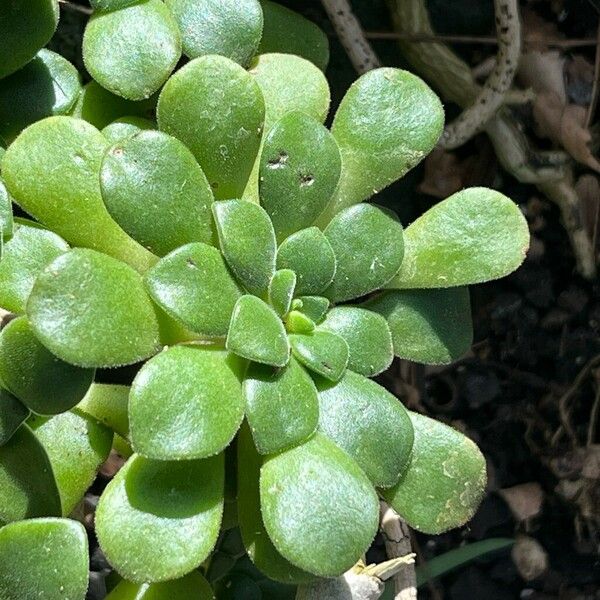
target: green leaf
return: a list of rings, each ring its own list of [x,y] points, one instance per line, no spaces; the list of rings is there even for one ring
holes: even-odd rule
[[[14,226],[13,237],[4,244],[4,249],[0,263],[0,305],[5,309],[14,313],[23,313],[35,281],[39,273],[56,258],[67,251],[69,247],[60,237],[52,232],[41,228],[32,222],[17,220]]]
[[[217,200],[240,197],[247,182],[259,149],[264,117],[264,103],[260,89],[250,74],[233,61],[221,56],[206,56],[192,60],[171,77],[160,94],[157,110],[159,128],[179,139],[189,147],[206,175]]]
[[[134,454],[109,484],[100,498],[96,513],[96,531],[100,545],[107,559],[122,576],[135,583],[152,583],[179,578],[190,572],[201,564],[213,549],[219,533],[223,506],[224,463],[222,454],[208,459],[181,461],[153,461]]]
[[[349,349],[349,355],[348,368],[367,377],[373,377],[384,371],[391,365],[394,355],[391,332],[385,319],[380,315],[362,308],[343,306],[334,308],[328,313],[324,322],[319,326],[323,329],[332,332],[343,338],[347,342]]]
[[[443,131],[444,119],[443,107],[438,97],[420,78],[406,71],[393,68],[380,68],[368,72],[360,77],[349,89],[338,108],[332,127],[332,132],[339,146],[342,157],[342,175],[337,192],[326,214],[325,223],[337,213],[347,207],[367,199],[400,178],[423,159],[434,147]]]
[[[111,145],[121,142],[134,135],[143,131],[150,130],[154,130],[158,127],[155,122],[147,118],[135,116],[121,117],[106,126],[102,129],[102,133]]]
[[[316,326],[312,319],[304,313],[297,310],[292,310],[286,317],[286,328],[289,333],[296,334],[310,334],[315,330]]]
[[[73,520],[44,518],[10,524],[0,530],[0,585],[3,600],[26,600],[36,598],[47,600],[85,600],[88,584],[88,542],[85,529],[81,524]]]
[[[342,376],[348,364],[349,352],[348,345],[342,337],[327,331],[315,331],[309,335],[293,334],[289,336],[290,342],[294,356],[307,368],[331,381],[338,381]]]
[[[246,67],[256,53],[261,38],[263,26],[263,14],[258,0],[205,0],[199,3],[194,0],[166,0],[166,4],[177,22],[181,31],[184,53],[191,59],[204,55],[222,55]]]
[[[387,287],[396,288],[443,288],[483,282],[503,277],[518,268],[525,258],[529,245],[529,233],[527,223],[517,205],[501,193],[487,188],[469,188],[456,193],[433,207],[409,226],[405,232],[405,258],[400,271]]]
[[[458,287],[445,289],[405,290],[390,290],[368,302],[365,307],[384,316],[391,330],[395,355],[408,360],[428,364],[448,364],[461,357],[470,349],[473,339],[473,331],[469,293],[468,287]]]
[[[486,482],[486,468],[485,459],[474,442],[449,426],[419,414],[410,412],[415,434],[412,458],[406,473],[396,486],[382,492],[384,498],[413,529],[430,534],[439,534],[450,529],[462,526],[473,516],[484,494]]]
[[[92,383],[95,373],[95,369],[83,369],[64,362],[56,357],[39,341],[26,317],[21,317],[11,321],[0,333],[0,378],[6,387],[31,410],[39,414],[52,415],[61,413],[73,407],[82,400]]]
[[[175,67],[181,55],[181,38],[178,27],[169,10],[161,0],[145,0],[132,6],[113,11],[96,13],[92,15],[87,24],[83,38],[83,58],[87,69],[93,78],[102,86],[111,92],[130,100],[141,100],[149,97],[161,88]]]
[[[164,351],[146,363],[135,378],[131,388],[129,404],[129,418],[132,446],[136,453],[157,460],[185,460],[203,458],[219,453],[231,442],[241,423],[244,415],[244,400],[240,381],[238,360],[224,351],[207,347],[188,347],[178,346]]]
[[[324,72],[329,61],[329,41],[326,34],[316,25],[298,13],[287,8],[275,2],[261,0],[264,17],[264,23],[263,34],[259,48],[259,54],[278,52],[301,56],[305,59],[310,61]]]
[[[89,416],[121,436],[127,438],[129,433],[128,416],[128,412],[129,386],[95,383],[94,382],[81,402],[77,405],[76,410]]]
[[[260,159],[260,175],[259,182],[260,202],[270,216],[278,239],[282,240],[291,234],[313,224],[329,203],[338,183],[341,170],[341,156],[335,140],[328,129],[310,115],[297,111],[288,113],[274,125],[266,137]]]
[[[214,234],[210,207],[213,201],[212,191],[204,174],[187,147],[177,139],[159,131],[144,131],[112,146],[104,156],[100,173],[102,197],[109,212],[118,224],[134,239],[155,254],[163,256],[185,244],[193,242],[212,243]]]
[[[378,528],[379,504],[371,484],[357,464],[343,451],[322,435],[317,434],[307,442],[290,450],[268,458],[261,469],[260,484],[261,508],[266,529],[277,550],[292,563],[309,572],[324,577],[338,576],[353,566],[370,545]]]
[[[275,272],[269,286],[268,295],[270,304],[280,316],[284,316],[289,312],[293,298],[296,284],[296,274],[291,269],[282,269]]]
[[[326,315],[330,305],[329,299],[318,296],[300,296],[297,299],[296,311],[297,310],[304,314],[317,324],[322,322]]]
[[[105,12],[119,10],[125,8],[134,4],[139,3],[140,0],[88,0],[91,6],[95,12]]]
[[[22,423],[28,418],[30,411],[14,396],[4,389],[0,388],[0,447],[9,441],[12,436]]]
[[[344,210],[335,216],[324,232],[332,247],[337,261],[337,267],[334,279],[326,293],[331,300],[339,302],[359,297],[382,287],[398,272],[404,255],[403,229],[396,216],[389,210],[370,204],[358,204]]]
[[[246,414],[256,447],[261,454],[273,454],[298,444],[307,439],[316,429],[319,418],[317,391],[311,378],[293,357],[285,368],[279,370],[263,365],[251,364],[245,378],[243,388],[246,401]]]
[[[293,270],[297,277],[296,293],[305,295],[318,294],[322,292],[332,283],[336,270],[336,257],[329,241],[322,231],[316,227],[310,227],[290,235],[280,246],[277,253],[277,267],[280,269],[284,268]]]
[[[85,367],[109,367],[135,363],[156,353],[159,346],[159,331],[155,310],[143,286],[142,278],[131,268],[110,257],[91,250],[74,249],[56,259],[39,275],[27,304],[27,314],[35,334],[44,345],[55,355],[72,364]]]
[[[276,254],[276,242],[273,227],[268,215],[260,206],[244,200],[229,200],[214,203],[212,207],[217,229],[221,250],[227,262],[239,281],[250,293],[260,296],[266,297],[269,284],[275,272]]]
[[[31,419],[30,424],[36,436],[45,448],[50,461],[60,496],[63,516],[67,516],[72,512],[96,477],[98,470],[107,458],[112,445],[113,435],[109,429],[86,417],[73,412],[66,412],[49,419],[39,418]]]
[[[238,450],[238,467],[237,471],[238,491],[238,512],[240,532],[248,555],[259,570],[272,580],[290,584],[310,582],[315,577],[293,565],[282,556],[274,546],[265,529],[261,513],[259,484],[260,470],[264,459],[257,453],[252,438],[249,427],[244,422],[237,438]]]
[[[46,49],[41,49],[34,59],[23,68],[0,82],[0,135],[9,143],[27,126],[48,116],[66,114],[72,109],[81,90],[81,83],[77,69],[67,60],[58,54]]]
[[[334,385],[322,380],[317,383],[319,391],[319,430],[353,458],[376,487],[390,487],[396,484],[409,465],[414,437],[412,424],[408,413],[399,400],[378,384],[348,369],[341,381]]]
[[[0,79],[15,72],[32,60],[39,49],[46,45],[56,30],[59,18],[59,9],[57,0],[22,0],[17,4],[12,4],[5,3],[0,14],[0,55],[2,59],[0,66]]]
[[[27,424],[22,424],[5,444],[0,447],[0,525],[19,520],[45,516],[61,516],[61,501],[50,462],[45,450]]]
[[[278,367],[283,367],[288,363],[290,356],[290,348],[285,329],[282,322],[275,311],[263,301],[255,296],[245,295],[240,298],[236,304],[233,313],[226,342],[226,346],[228,350],[246,359]]]
[[[149,584],[145,583],[138,584],[122,580],[106,598],[106,600],[214,600],[215,596],[207,580],[197,571],[193,571],[184,577],[162,583]]]
[[[0,180],[0,240],[3,241],[13,235],[13,228],[14,226],[12,208],[12,199],[1,178]],[[0,161],[1,163],[2,154],[0,150]],[[2,253],[0,250],[0,260],[2,257]]]
[[[2,174],[9,192],[24,210],[72,244],[91,248],[121,259],[142,271],[155,262],[156,258],[126,235],[120,227],[112,220],[103,203],[100,191],[99,176],[101,160],[108,144],[103,135],[92,126],[80,120],[69,117],[59,116],[45,119],[30,126],[11,144],[2,161]]]
[[[190,330],[209,337],[226,336],[235,303],[243,293],[231,275],[220,252],[216,248],[200,243],[193,243],[182,247],[166,256],[146,274],[146,285],[152,298],[172,317]]]

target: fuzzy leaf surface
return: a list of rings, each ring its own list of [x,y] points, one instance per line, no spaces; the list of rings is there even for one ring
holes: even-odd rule
[[[331,381],[338,381],[342,376],[348,364],[349,354],[348,343],[340,336],[330,331],[317,331],[307,334],[291,334],[289,338],[294,356],[307,368]]]

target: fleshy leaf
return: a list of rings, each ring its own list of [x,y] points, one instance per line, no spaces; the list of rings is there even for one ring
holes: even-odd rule
[[[61,499],[62,515],[67,516],[72,512],[94,480],[100,467],[108,457],[114,436],[110,430],[85,416],[72,412],[66,412],[48,419],[38,417],[31,420],[30,424],[36,436],[44,447],[49,458]]]
[[[2,59],[0,66],[0,79],[5,77],[15,72],[32,60],[39,49],[46,45],[56,30],[59,18],[59,9],[57,0],[23,0],[17,4],[4,3],[0,17],[0,55]]]
[[[487,188],[469,188],[456,193],[430,209],[407,228],[404,235],[406,247],[405,258],[400,271],[387,287],[396,288],[443,288],[484,282],[502,277],[517,269],[525,258],[529,245],[529,233],[527,223],[517,205],[501,193]]]
[[[145,583],[137,584],[123,580],[111,591],[105,600],[214,600],[215,596],[207,580],[197,571],[193,571],[182,578],[160,583],[149,584]]]
[[[278,551],[289,561],[308,572],[324,577],[338,576],[353,566],[370,545],[378,528],[379,504],[370,481],[355,462],[343,451],[321,434],[317,434],[302,445],[267,459],[261,469],[260,484],[261,507],[265,528]]]
[[[205,173],[217,199],[240,198],[246,184],[259,150],[264,118],[264,103],[260,89],[250,74],[237,64],[223,56],[206,56],[192,60],[171,77],[160,94],[157,110],[159,128],[181,140],[192,152]]]
[[[31,410],[39,414],[51,415],[60,413],[70,409],[82,400],[93,381],[95,370],[76,367],[59,359],[40,343],[26,317],[21,317],[11,321],[0,333],[0,378],[5,386]]]
[[[261,0],[264,17],[263,34],[259,48],[259,54],[281,52],[299,56],[314,63],[320,70],[325,71],[329,60],[329,41],[326,34],[315,24],[300,14],[277,3],[266,0]]]
[[[19,427],[28,417],[30,413],[29,409],[25,406],[15,397],[4,389],[0,388],[0,446],[4,445],[12,436]]]
[[[62,116],[48,118],[31,125],[11,144],[2,161],[2,174],[7,187],[15,202],[31,215],[72,244],[91,248],[121,259],[142,271],[156,261],[155,257],[135,242],[112,220],[103,203],[100,191],[99,174],[102,157],[108,145],[103,135],[92,126],[81,120]]]
[[[284,369],[275,369],[265,365],[251,364],[245,378],[243,388],[246,401],[246,414],[256,447],[261,454],[272,454],[298,444],[308,438],[316,429],[319,417],[317,391],[311,378],[293,357]]]
[[[2,244],[4,240],[10,238],[13,234],[14,223],[12,209],[12,199],[1,178],[0,180],[0,260],[2,257]],[[2,158],[2,151],[0,148],[0,163]]]
[[[216,248],[200,243],[193,243],[182,247],[166,256],[147,273],[145,281],[151,296],[168,314],[190,330],[209,337],[226,336],[235,303],[242,294],[241,289],[231,275],[220,252]]]
[[[244,415],[244,401],[240,379],[240,361],[225,351],[206,347],[189,347],[179,346],[167,349],[146,363],[135,378],[131,388],[129,404],[129,418],[132,447],[139,454],[156,460],[185,460],[203,458],[219,453],[231,442],[241,423]]]
[[[2,258],[0,262],[0,307],[17,314],[25,312],[26,303],[38,274],[50,263],[56,258],[67,251],[70,247],[59,236],[38,226],[34,223],[21,220],[16,220],[12,238],[5,243]]]
[[[348,345],[342,337],[327,331],[315,331],[307,335],[291,334],[289,338],[294,356],[307,368],[331,381],[338,381],[342,376],[348,364],[349,352]]]
[[[15,521],[44,516],[61,516],[61,501],[50,462],[45,450],[27,424],[22,424],[5,444],[0,447],[0,525]]]
[[[337,192],[327,211],[324,223],[338,212],[351,205],[363,201],[400,178],[423,159],[434,147],[442,133],[444,122],[444,112],[441,102],[434,92],[418,77],[409,72],[393,68],[380,68],[368,72],[360,77],[348,90],[337,111],[332,127],[332,132],[339,146],[342,156],[342,175]]]
[[[475,443],[465,436],[447,425],[416,413],[410,413],[415,433],[412,458],[406,473],[396,486],[382,492],[385,499],[411,527],[419,531],[430,534],[439,534],[450,529],[464,525],[474,514],[483,496],[486,483],[486,461]]]
[[[106,367],[135,363],[156,353],[159,346],[159,329],[155,310],[144,288],[141,277],[130,267],[110,257],[91,250],[74,249],[56,259],[39,275],[27,304],[27,314],[35,334],[44,345],[55,355],[72,364],[85,367]]]
[[[269,286],[268,296],[271,305],[282,318],[289,312],[294,295],[296,283],[296,274],[291,269],[282,269],[275,272]]]
[[[389,487],[395,485],[408,466],[410,459],[414,437],[412,424],[408,413],[399,400],[378,384],[348,369],[343,378],[334,386],[322,380],[318,381],[319,397],[319,430],[352,457],[362,469],[376,487]]]
[[[245,295],[240,298],[236,304],[233,313],[226,342],[226,346],[228,350],[246,359],[278,367],[283,367],[288,363],[290,356],[290,348],[285,329],[282,322],[275,311],[263,301],[255,296]]]
[[[166,0],[166,4],[177,22],[181,31],[184,54],[193,59],[203,55],[222,55],[246,67],[256,53],[261,37],[263,26],[263,15],[259,0],[204,0],[200,3],[195,0]]]
[[[404,254],[403,229],[396,216],[388,210],[371,204],[359,204],[348,208],[337,214],[327,227],[324,232],[334,251],[337,266],[335,276],[325,295],[337,302],[353,299],[378,289],[388,282],[399,270]]]
[[[252,294],[265,297],[271,280],[275,272],[276,252],[276,244],[274,230],[268,215],[259,205],[243,200],[228,200],[214,203],[212,207],[217,229],[221,250],[227,262],[239,281]]]
[[[166,134],[156,131],[144,131],[112,146],[103,158],[100,174],[102,197],[109,212],[118,224],[134,239],[155,254],[162,256],[185,244],[193,242],[212,243],[214,233],[210,207],[213,201],[212,191],[205,176],[192,154],[182,142]]]
[[[121,117],[106,126],[102,129],[102,133],[111,145],[121,142],[134,135],[143,131],[150,130],[155,130],[157,127],[156,123],[147,118],[136,116],[131,116],[127,117]]]
[[[297,298],[298,303],[295,309],[301,312],[310,318],[314,323],[318,324],[322,322],[326,315],[330,305],[328,298],[317,296],[301,296]]]
[[[238,448],[238,465],[237,474],[239,527],[243,542],[249,557],[262,573],[273,580],[289,584],[304,583],[314,580],[314,576],[293,565],[280,554],[271,541],[265,529],[261,513],[259,482],[261,467],[264,459],[257,453],[248,426],[244,423],[237,438]]]
[[[455,287],[457,288],[414,290],[390,290],[367,303],[365,307],[385,317],[391,330],[395,355],[404,359],[427,364],[448,364],[464,355],[470,349],[473,339],[473,330],[468,287]]]
[[[296,334],[310,334],[315,330],[316,326],[313,320],[303,312],[296,310],[292,310],[286,317],[285,324],[286,322],[286,328],[289,333]]]
[[[44,518],[10,524],[0,529],[0,589],[4,600],[26,600],[34,598],[42,598],[46,600],[85,600],[88,584],[88,540],[84,527],[77,521],[64,519]]]
[[[72,109],[81,90],[81,83],[77,69],[67,60],[60,55],[43,48],[31,62],[11,76],[1,81],[0,86],[0,135],[9,143],[27,126],[46,117],[66,114]]]
[[[95,383],[90,388],[88,392],[81,402],[77,405],[76,410],[89,416],[118,434],[123,437],[128,437],[129,428],[128,423],[128,412],[129,386]]]
[[[390,365],[394,356],[391,332],[385,319],[380,315],[362,308],[346,306],[332,308],[320,328],[335,333],[346,340],[349,348],[349,354],[348,369],[367,377],[372,377],[386,370]]]
[[[272,127],[265,139],[261,156],[259,186],[260,202],[271,218],[278,240],[283,240],[292,233],[312,225],[327,206],[337,186],[341,170],[341,156],[335,140],[327,128],[311,116],[297,111],[288,113]]]
[[[140,2],[140,0],[88,0],[91,6],[95,12],[105,12],[119,10]]]
[[[169,10],[161,0],[145,0],[132,6],[109,12],[101,12],[93,14],[87,24],[83,39],[83,56],[86,68],[95,80],[102,86],[113,93],[130,100],[141,100],[150,97],[163,85],[176,65],[181,55],[181,39],[178,27]]]
[[[109,484],[100,498],[96,513],[96,531],[101,548],[108,560],[123,577],[135,583],[153,583],[182,577],[200,565],[213,549],[218,537],[223,506],[224,466],[223,455],[201,460],[175,461],[153,461],[134,454]]]
[[[333,279],[336,271],[336,257],[329,241],[322,231],[316,227],[310,227],[290,235],[280,246],[277,253],[277,267],[291,269],[296,273],[297,279],[296,293],[306,295],[318,294],[322,292],[329,286]]]

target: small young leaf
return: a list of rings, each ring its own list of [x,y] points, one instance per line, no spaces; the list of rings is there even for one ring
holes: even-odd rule
[[[263,301],[255,296],[245,295],[240,298],[236,304],[233,313],[226,342],[226,346],[228,350],[246,359],[278,367],[283,367],[288,363],[290,356],[290,348],[285,329],[282,322],[275,311]]]
[[[259,205],[243,200],[229,200],[214,203],[212,207],[217,229],[221,250],[227,262],[239,281],[250,292],[258,296],[266,297],[269,284],[275,272],[276,254],[276,242],[273,227],[268,215]]]
[[[316,429],[319,417],[317,391],[311,378],[293,357],[285,368],[277,370],[264,365],[251,364],[245,378],[243,388],[246,401],[246,414],[256,447],[261,454],[272,454],[298,444],[307,439]]]
[[[85,416],[72,412],[66,412],[49,419],[39,418],[31,419],[30,424],[36,436],[45,448],[50,461],[60,496],[63,516],[69,516],[94,480],[100,467],[108,457],[114,436],[110,430]]]
[[[146,275],[145,282],[151,296],[168,314],[190,330],[209,337],[225,336],[227,332],[235,304],[242,294],[242,290],[233,278],[221,254],[216,248],[200,243],[193,243],[182,247],[163,258]]]
[[[27,600],[41,597],[45,600],[85,600],[88,584],[88,543],[86,531],[79,522],[65,519],[43,518],[10,524],[0,530],[0,588],[3,600]]]
[[[350,205],[363,201],[400,178],[423,159],[436,144],[443,130],[444,116],[442,104],[434,92],[418,77],[406,71],[393,68],[379,68],[362,75],[348,90],[337,111],[332,127],[332,132],[340,148],[342,156],[342,175],[337,192],[326,214],[325,223],[337,213]]]
[[[316,326],[313,320],[303,312],[296,310],[291,310],[286,318],[286,328],[289,333],[296,334],[310,334],[315,330]]]
[[[177,346],[164,351],[146,363],[135,378],[131,388],[129,404],[129,418],[132,447],[139,454],[156,460],[188,460],[208,457],[221,452],[232,440],[240,425],[244,415],[244,399],[238,374],[239,366],[236,359],[223,350],[209,348]]]
[[[410,418],[406,410],[398,400],[384,388],[367,378],[347,370],[343,378],[335,386],[321,380],[317,383],[319,391],[319,430],[352,457],[362,469],[376,487],[389,487],[395,485],[408,466],[412,450],[414,435]]]
[[[2,258],[0,262],[0,307],[17,314],[25,312],[26,303],[38,274],[51,262],[69,249],[68,245],[57,235],[38,226],[34,223],[22,220],[16,220],[12,238],[5,243]]]
[[[261,507],[265,528],[278,551],[292,563],[309,572],[322,577],[338,576],[353,566],[370,545],[377,531],[379,514],[379,504],[371,483],[356,463],[343,451],[321,434],[317,434],[302,445],[267,459],[261,469],[260,484]]]
[[[212,191],[205,176],[192,154],[182,142],[166,134],[156,131],[144,131],[112,146],[104,156],[100,173],[102,197],[109,212],[118,224],[134,239],[155,254],[163,256],[185,244],[193,242],[212,243],[214,233],[210,207],[213,201]]]
[[[390,290],[367,303],[365,307],[385,317],[391,330],[395,355],[404,359],[427,364],[448,364],[464,355],[470,349],[473,339],[473,331],[468,287],[457,287],[448,289],[402,290]]]
[[[222,55],[246,67],[256,53],[261,37],[263,26],[262,10],[258,0],[204,0],[199,3],[194,0],[165,0],[181,31],[184,53],[191,59],[204,55]]]
[[[326,298],[318,296],[301,296],[297,298],[298,303],[296,307],[296,310],[304,314],[317,324],[321,323],[325,317],[329,308],[330,304],[329,300]]]
[[[259,48],[259,54],[272,53],[286,53],[299,56],[314,63],[320,70],[325,71],[329,60],[329,41],[327,35],[316,25],[300,14],[277,3],[266,0],[261,0],[264,17],[263,33]]]
[[[315,331],[307,335],[297,334],[290,334],[289,338],[294,356],[307,368],[331,381],[338,381],[342,376],[348,364],[349,352],[348,345],[342,337],[327,331]]]
[[[123,437],[128,437],[129,432],[128,417],[128,403],[130,387],[129,386],[93,383],[88,392],[81,402],[77,405],[76,410],[87,415]]]
[[[214,600],[215,596],[207,580],[197,571],[193,571],[182,578],[160,583],[150,584],[146,583],[138,584],[123,580],[112,590],[105,600]]]
[[[22,424],[5,444],[0,447],[0,526],[10,522],[42,516],[61,516],[61,501],[50,462],[45,450],[27,424]]]
[[[141,100],[150,97],[163,85],[176,65],[181,55],[181,39],[178,27],[169,10],[161,0],[145,0],[128,7],[113,11],[93,14],[87,24],[83,38],[83,56],[86,68],[95,80],[102,86],[113,93],[129,100]]]
[[[385,319],[380,315],[362,308],[343,306],[333,308],[319,328],[335,333],[346,340],[349,348],[349,355],[348,368],[367,377],[373,377],[386,370],[390,365],[393,359],[394,351],[390,329]]]
[[[55,355],[72,364],[85,367],[104,367],[131,364],[147,358],[157,352],[159,345],[159,328],[155,310],[144,288],[141,277],[130,267],[110,257],[91,250],[74,249],[56,259],[38,276],[27,305],[27,314],[35,334],[44,345]]]
[[[23,422],[28,418],[30,411],[14,396],[4,389],[0,388],[0,447],[8,442],[11,437]]]
[[[46,49],[41,49],[34,59],[23,68],[0,82],[0,134],[9,144],[27,126],[45,117],[67,114],[72,109],[81,90],[80,77],[76,68],[67,60],[58,54]]]
[[[335,276],[326,294],[331,300],[339,302],[359,297],[382,287],[398,272],[404,255],[403,229],[396,216],[386,209],[370,204],[359,204],[348,208],[337,214],[327,227],[324,232],[334,251],[337,266]]]
[[[269,286],[268,295],[270,304],[280,316],[284,316],[289,312],[294,295],[296,283],[296,274],[291,269],[282,269],[275,272]]]
[[[11,321],[0,333],[0,378],[5,386],[31,410],[38,414],[51,415],[58,414],[70,409],[82,400],[92,383],[95,373],[95,369],[83,369],[64,362],[56,357],[40,343],[26,317],[21,317]]]
[[[147,118],[135,116],[129,116],[119,118],[104,127],[101,131],[110,144],[115,144],[121,142],[134,135],[143,131],[158,129],[155,122]]]
[[[103,135],[92,126],[81,120],[62,116],[44,119],[30,126],[11,144],[2,161],[2,174],[7,187],[15,202],[31,215],[72,244],[91,248],[121,259],[142,271],[155,262],[156,258],[126,235],[124,231],[112,220],[103,203],[100,191],[99,174],[102,157],[108,145]]]
[[[17,4],[3,3],[0,15],[0,55],[3,59],[0,63],[0,79],[12,74],[32,60],[39,49],[46,45],[56,30],[59,18],[59,9],[57,0],[22,0]]]
[[[291,269],[296,273],[297,279],[296,293],[309,295],[322,293],[333,280],[336,270],[336,257],[329,241],[322,231],[316,227],[310,227],[290,235],[280,246],[277,253],[277,268],[282,269]]]
[[[473,516],[483,496],[486,483],[486,461],[474,442],[461,433],[442,423],[416,413],[410,413],[415,433],[412,458],[406,473],[396,486],[382,492],[384,498],[412,528],[422,532],[435,535],[464,524]]]
[[[529,233],[527,223],[517,205],[501,193],[487,188],[469,188],[456,193],[433,207],[409,226],[405,232],[406,253],[401,270],[387,287],[396,288],[443,288],[484,282],[502,277],[517,269],[525,258],[529,245]]]
[[[222,454],[208,459],[179,461],[153,461],[134,454],[109,484],[100,498],[96,513],[96,531],[100,545],[107,559],[122,576],[135,583],[153,583],[182,577],[200,565],[213,549],[218,537],[223,507],[224,463]]]
[[[260,89],[250,74],[237,64],[223,56],[206,56],[192,60],[171,77],[160,94],[157,110],[159,128],[179,139],[190,148],[207,177],[217,200],[240,197],[246,184],[259,150],[264,118],[264,103]]]
[[[278,240],[282,240],[291,234],[313,224],[329,203],[338,183],[341,170],[341,156],[335,140],[327,128],[311,116],[297,111],[288,113],[272,127],[265,139],[260,161],[259,191],[261,204],[271,218]]]

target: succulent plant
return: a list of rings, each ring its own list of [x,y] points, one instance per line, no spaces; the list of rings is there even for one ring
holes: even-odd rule
[[[415,529],[434,534],[462,525],[473,515],[485,488],[485,461],[473,441],[448,426],[411,411],[372,378],[385,371],[396,357],[429,364],[449,364],[469,349],[472,339],[468,285],[507,275],[522,263],[528,244],[527,225],[516,204],[498,192],[481,188],[466,189],[441,202],[404,229],[393,212],[367,200],[415,166],[434,147],[443,129],[443,109],[437,97],[418,76],[387,67],[362,75],[343,98],[329,129],[323,125],[331,102],[323,69],[328,57],[326,39],[312,23],[274,3],[253,0],[197,3],[190,0],[91,0],[95,10],[84,36],[84,59],[94,80],[82,88],[76,70],[62,57],[40,47],[49,35],[8,40],[22,46],[0,77],[0,132],[7,144],[0,168],[0,306],[13,315],[0,337],[0,599],[84,599],[87,586],[87,538],[81,525],[70,518],[114,446],[129,459],[102,493],[95,514],[95,532],[102,551],[121,579],[108,598],[212,598],[207,576],[215,586],[243,552],[269,580],[296,585],[344,573],[365,553],[377,531],[381,496]],[[134,365],[137,372],[130,386],[100,383],[95,370]],[[30,15],[46,26],[57,4],[38,0]],[[54,102],[41,102],[39,94],[51,80],[61,89]],[[0,33],[12,24],[11,8],[0,7]],[[173,73],[183,51],[190,60]],[[13,217],[13,205],[31,217]]]

